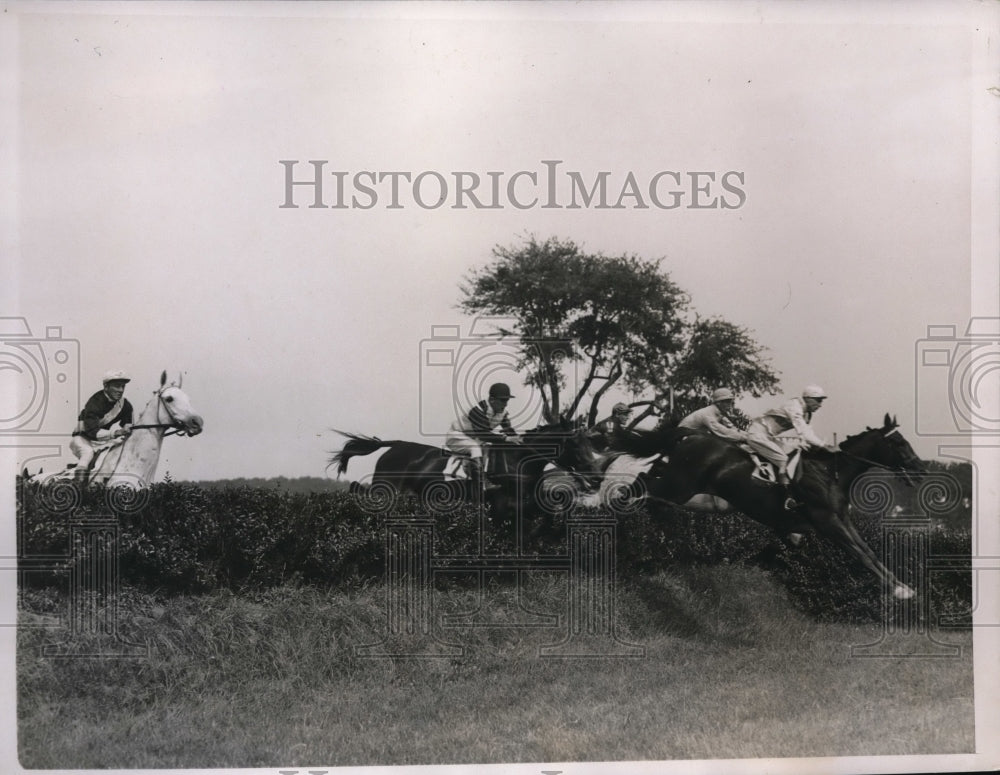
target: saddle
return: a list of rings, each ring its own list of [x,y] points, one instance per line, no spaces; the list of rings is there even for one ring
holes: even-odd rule
[[[89,477],[94,471],[98,469],[104,459],[110,451],[117,448],[123,443],[124,439],[119,439],[106,445],[102,445],[96,449],[86,470],[86,476]],[[74,462],[66,464],[66,472],[76,475],[78,472],[79,464]]]
[[[442,475],[447,481],[464,481],[470,479],[469,466],[472,458],[468,455],[458,453],[444,447],[442,452],[446,457],[446,463]],[[491,480],[492,476],[507,469],[507,462],[505,456],[495,453],[492,449],[486,448],[484,456],[484,473],[487,480]]]
[[[776,470],[773,464],[762,457],[748,445],[740,443],[739,447],[749,454],[754,464],[754,469],[751,475],[754,479],[770,485],[778,484]],[[789,479],[793,482],[797,481],[798,465],[801,458],[801,449],[796,449],[790,453],[787,468]]]

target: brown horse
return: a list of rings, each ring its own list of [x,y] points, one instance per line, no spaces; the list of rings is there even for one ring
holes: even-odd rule
[[[785,509],[786,489],[778,485],[760,482],[752,476],[755,464],[747,453],[737,445],[708,434],[673,428],[643,432],[628,442],[630,455],[647,456],[658,452],[666,456],[641,477],[640,488],[651,499],[681,506],[699,494],[724,499],[732,508],[770,527],[780,535],[801,533],[810,528],[842,547],[885,584],[891,586],[897,599],[909,599],[915,592],[895,576],[866,543],[851,522],[848,511],[851,488],[859,476],[874,467],[899,471],[910,481],[908,472],[922,472],[923,464],[907,441],[899,432],[897,421],[886,413],[882,428],[872,428],[844,440],[837,452],[818,450],[805,451],[791,492],[801,504],[793,510]]]
[[[488,493],[492,504],[531,502],[535,506],[546,499],[542,485],[546,467],[551,463],[581,476],[589,483],[599,483],[601,474],[599,460],[588,437],[566,422],[525,431],[522,444],[492,445],[490,480],[501,487]],[[382,448],[388,449],[377,462],[370,486],[378,497],[391,499],[390,491],[414,493],[430,508],[443,509],[476,499],[468,480],[448,480],[444,475],[451,453],[441,447],[400,440],[383,441],[377,438],[337,431],[349,439],[342,449],[330,458],[329,465],[336,466],[337,474],[344,474],[352,457],[371,454]]]

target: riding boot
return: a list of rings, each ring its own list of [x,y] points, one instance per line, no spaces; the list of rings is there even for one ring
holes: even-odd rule
[[[486,458],[483,458],[477,461],[480,467],[480,473],[483,478],[483,490],[487,492],[491,490],[499,490],[501,486],[492,480],[486,470]]]
[[[497,485],[490,483],[486,478],[483,469],[482,460],[473,458],[470,462],[469,466],[470,482],[473,494],[477,497],[481,496],[486,491],[492,489],[496,489]]]
[[[782,469],[777,472],[778,484],[784,487],[787,496],[784,503],[785,510],[792,511],[798,508],[801,504],[795,499],[791,493],[791,482],[786,470]]]
[[[89,477],[89,467],[86,465],[77,465],[73,472],[72,481],[81,488],[86,488]]]
[[[485,460],[479,461],[480,467],[480,472],[483,482],[483,491],[491,491],[500,489],[500,485],[491,479],[485,469]]]

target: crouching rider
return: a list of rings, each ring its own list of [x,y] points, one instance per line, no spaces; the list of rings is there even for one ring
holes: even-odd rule
[[[106,373],[103,380],[103,389],[89,398],[79,416],[77,426],[72,435],[70,449],[79,460],[75,472],[76,479],[86,481],[89,468],[97,452],[119,443],[131,433],[133,421],[133,406],[124,397],[125,387],[131,378],[123,371],[113,370]],[[119,428],[111,430],[114,424],[120,424]]]
[[[468,412],[463,415],[453,423],[445,439],[445,446],[454,453],[469,458],[469,471],[474,493],[485,489],[494,489],[500,486],[487,481],[484,453],[484,446],[492,442],[497,443],[506,441],[522,442],[512,426],[507,411],[508,402],[513,398],[508,385],[504,383],[496,383],[490,386],[488,398],[479,402]],[[494,432],[499,427],[500,433]]]
[[[747,441],[747,433],[736,427],[731,418],[734,408],[735,395],[727,388],[719,388],[713,392],[710,404],[689,414],[680,421],[678,428],[702,431],[733,442]]]
[[[767,411],[764,415],[753,420],[748,428],[746,441],[759,455],[773,464],[776,470],[777,481],[787,489],[791,483],[787,470],[789,455],[795,448],[821,448],[836,452],[836,447],[828,444],[819,437],[811,427],[810,422],[813,415],[821,406],[826,397],[825,391],[817,385],[809,385],[803,391],[801,396],[793,398],[779,408]],[[789,496],[785,505],[787,509],[797,508],[798,503]]]
[[[626,437],[630,432],[628,425],[633,410],[625,403],[620,402],[614,405],[611,416],[600,421],[587,430],[587,435],[596,448],[601,452],[618,447],[622,439]]]

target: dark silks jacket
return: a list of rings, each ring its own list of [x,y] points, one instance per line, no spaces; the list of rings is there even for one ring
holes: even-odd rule
[[[506,410],[498,413],[492,413],[487,400],[482,400],[460,420],[460,428],[456,428],[470,437],[484,441],[502,441],[505,436],[517,435],[511,424]],[[492,430],[497,427],[501,427],[503,435],[497,434]]]
[[[115,423],[126,424],[133,424],[133,407],[124,397],[117,402],[113,402],[103,390],[92,395],[79,415],[77,428],[72,435],[77,436],[82,436],[90,441],[98,441],[98,431],[110,429]]]

